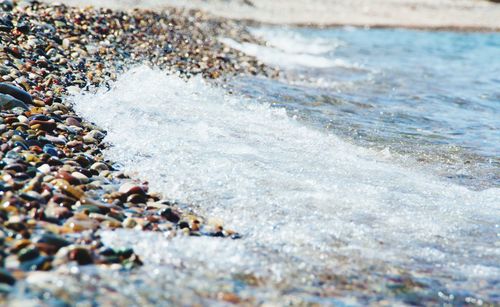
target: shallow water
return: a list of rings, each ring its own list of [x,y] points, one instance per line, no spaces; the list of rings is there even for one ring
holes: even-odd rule
[[[283,80],[274,81],[258,78],[237,78],[225,87],[213,85],[197,77],[187,81],[147,67],[137,67],[121,76],[111,89],[72,98],[77,112],[109,131],[106,140],[113,145],[105,154],[126,171],[150,182],[150,188],[243,235],[239,240],[202,237],[181,237],[170,239],[167,234],[127,231],[101,232],[105,243],[114,246],[132,246],[145,262],[144,267],[131,273],[111,272],[102,268],[71,268],[54,275],[33,274],[26,283],[32,290],[53,283],[53,293],[71,292],[73,302],[86,299],[99,303],[131,303],[139,305],[170,304],[220,304],[221,293],[234,292],[246,303],[362,305],[384,301],[389,304],[444,303],[499,303],[500,247],[498,239],[500,219],[500,190],[496,181],[498,146],[498,80],[494,75],[498,63],[482,64],[481,70],[457,64],[451,57],[458,52],[447,51],[446,56],[426,45],[425,38],[454,42],[460,34],[408,32],[416,36],[398,47],[407,32],[383,31],[349,30],[266,30],[254,30],[271,41],[269,46],[241,45],[232,41],[224,41],[283,69]],[[447,175],[461,173],[460,164],[431,158],[440,155],[450,160],[453,147],[472,160],[472,179],[465,181],[449,180],[433,167],[442,167]],[[462,34],[475,40],[469,46],[484,46],[480,55],[489,56],[498,48],[498,35]],[[409,67],[397,64],[393,54],[381,54],[381,50],[401,54],[407,48]],[[443,71],[437,65],[445,65],[457,73],[439,77],[422,77]],[[429,49],[424,62],[419,60],[417,46]],[[465,83],[462,78],[482,86],[461,89]],[[477,56],[462,56],[463,63],[475,63]],[[423,157],[430,157],[431,162],[419,162]],[[411,69],[422,66],[418,74]]]
[[[152,188],[182,203],[193,204],[196,211],[208,217],[220,220],[243,235],[241,240],[224,240],[209,238],[183,238],[168,240],[160,235],[125,232],[106,232],[102,234],[109,245],[132,245],[144,259],[149,259],[149,270],[159,269],[159,276],[172,274],[195,289],[200,276],[205,280],[199,284],[203,291],[216,293],[229,284],[232,291],[259,301],[281,301],[285,294],[301,301],[313,302],[323,296],[346,302],[370,302],[366,295],[380,292],[388,298],[399,297],[385,287],[393,276],[411,276],[421,283],[417,298],[435,300],[440,290],[464,300],[467,296],[496,301],[499,266],[498,232],[500,190],[495,188],[477,191],[445,181],[411,163],[404,167],[394,162],[386,152],[353,145],[332,134],[317,129],[289,116],[285,109],[236,95],[228,95],[224,89],[215,87],[198,78],[185,82],[175,76],[166,76],[163,72],[139,67],[122,76],[110,91],[74,99],[76,110],[108,131],[107,141],[113,144],[106,154],[126,170],[151,183]],[[337,278],[347,278],[367,289],[342,290]],[[263,286],[248,285],[233,277],[248,275],[265,281]],[[142,282],[150,286],[154,279],[144,277]],[[327,296],[332,287],[339,287],[333,296]]]
[[[268,42],[267,47],[237,42],[222,38],[224,42],[245,52],[256,56],[265,62],[283,69],[283,81],[246,78],[232,82],[236,90],[255,98],[261,97],[306,118],[307,122],[332,129],[335,133],[364,146],[388,149],[429,162],[436,162],[435,169],[447,163],[449,169],[442,174],[470,186],[481,188],[500,185],[500,60],[500,33],[467,33],[429,32],[406,30],[371,30],[350,28],[321,30],[303,29],[263,28],[252,31]]]

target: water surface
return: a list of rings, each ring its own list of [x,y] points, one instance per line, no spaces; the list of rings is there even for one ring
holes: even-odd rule
[[[90,300],[101,303],[170,304],[220,304],[221,293],[235,293],[245,303],[364,305],[384,301],[390,304],[464,304],[499,303],[500,247],[498,239],[500,219],[500,190],[498,186],[499,116],[499,62],[492,60],[500,47],[498,34],[464,34],[352,29],[320,30],[259,29],[254,31],[269,41],[267,46],[243,44],[222,38],[224,42],[284,69],[282,80],[239,77],[222,87],[196,77],[186,81],[146,67],[137,67],[122,75],[110,89],[73,98],[77,112],[109,131],[106,140],[114,145],[104,153],[124,170],[150,182],[152,190],[161,192],[167,197],[243,235],[239,240],[203,237],[171,237],[167,234],[136,231],[102,231],[104,243],[114,246],[132,246],[145,262],[144,268],[128,273],[96,268],[59,272],[54,288],[73,293],[72,300]],[[33,275],[26,282],[33,288],[47,286],[50,278]]]
[[[433,166],[438,169],[445,165],[449,165],[442,173],[458,182],[481,188],[500,185],[500,35],[496,33],[470,33],[430,32],[406,30],[372,30],[349,28],[320,30],[314,29],[293,29],[265,28],[252,31],[267,41],[267,46],[260,46],[223,39],[229,45],[256,56],[266,63],[279,66],[283,71],[283,79],[279,81],[247,78],[233,82],[237,90],[256,98],[263,97],[296,113],[310,123],[331,129],[337,134],[364,146],[389,149],[397,153],[402,153],[427,162],[438,162]]]

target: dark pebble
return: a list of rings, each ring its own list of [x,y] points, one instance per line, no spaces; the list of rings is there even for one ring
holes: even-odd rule
[[[63,247],[70,245],[70,242],[59,236],[55,234],[49,233],[44,233],[41,237],[34,241],[37,243],[41,243],[48,244],[54,247],[55,247],[56,251]]]
[[[28,110],[28,108],[26,104],[20,100],[17,99],[9,95],[5,94],[0,94],[0,109],[8,110],[13,108],[20,107],[26,110]]]
[[[14,285],[16,281],[15,279],[7,270],[0,268],[0,283],[11,285]]]
[[[145,195],[141,194],[133,194],[127,197],[127,202],[129,202],[135,204],[145,203],[147,201],[147,197]]]
[[[169,221],[173,223],[178,223],[180,219],[179,215],[174,212],[171,208],[166,208],[159,211],[159,215],[160,215],[165,218]]]
[[[105,256],[115,256],[116,254],[115,250],[111,248],[107,247],[103,247],[99,252],[100,255]]]
[[[189,230],[189,224],[187,222],[183,221],[181,222],[180,222],[178,226],[179,226],[180,229],[188,228]]]
[[[3,9],[1,10],[8,11],[12,11],[14,6],[12,1],[8,0],[2,0],[4,1],[0,2],[0,7]]]
[[[167,44],[164,48],[164,52],[167,54],[169,54],[173,52],[174,50],[173,51],[173,46],[171,44]]]
[[[0,83],[0,93],[4,94],[9,95],[25,103],[26,104],[32,104],[32,98],[30,94],[23,90],[17,87],[7,83]]]
[[[69,252],[69,259],[73,261],[75,261],[80,265],[86,265],[93,264],[93,260],[89,250],[88,250],[84,248],[75,248]]]
[[[50,144],[46,144],[43,148],[43,152],[44,152],[52,156],[57,156],[58,154],[57,150],[54,146]]]
[[[119,248],[121,249],[116,249],[115,252],[120,258],[127,259],[131,257],[134,253],[133,249],[131,248]]]
[[[30,30],[30,28],[28,24],[22,23],[23,24],[18,24],[16,28],[17,28],[17,30],[24,34],[27,34]]]
[[[46,270],[50,268],[53,257],[40,256],[36,258],[31,260],[22,262],[20,266],[21,269],[25,271],[40,270]]]
[[[4,167],[5,172],[6,171],[10,170],[11,171],[18,172],[22,172],[26,171],[26,166],[23,164],[17,163],[13,163],[15,164],[11,164]]]
[[[34,248],[25,248],[19,252],[18,257],[19,261],[23,262],[27,261],[32,260],[40,256],[38,249]]]

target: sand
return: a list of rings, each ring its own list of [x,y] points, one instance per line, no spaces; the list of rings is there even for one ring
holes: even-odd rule
[[[139,7],[156,9],[167,6],[198,8],[219,16],[237,19],[248,19],[266,23],[279,24],[301,25],[308,24],[319,26],[326,26],[345,25],[379,27],[399,27],[441,29],[486,30],[500,30],[500,5],[484,0],[318,0],[214,0],[105,0],[63,0],[66,4],[103,6],[114,8],[122,8]],[[53,0],[44,0],[48,2],[57,2]]]

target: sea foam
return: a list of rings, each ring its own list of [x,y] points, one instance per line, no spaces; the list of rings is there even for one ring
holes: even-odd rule
[[[332,135],[310,128],[288,116],[284,110],[226,93],[223,88],[216,87],[197,77],[185,81],[178,77],[145,67],[138,67],[122,75],[109,91],[102,89],[98,93],[72,97],[76,112],[109,131],[105,140],[113,145],[106,152],[106,156],[122,165],[123,169],[150,183],[152,190],[161,192],[168,198],[191,204],[203,215],[224,221],[224,225],[239,232],[243,239],[231,241],[214,238],[184,238],[169,240],[158,234],[127,232],[103,232],[104,241],[113,245],[131,244],[150,264],[180,261],[184,267],[209,272],[247,272],[275,280],[299,284],[321,272],[334,271],[359,271],[373,263],[383,263],[415,270],[432,268],[437,272],[449,274],[462,280],[460,285],[446,279],[449,288],[474,287],[478,279],[495,280],[499,275],[498,225],[500,221],[500,189],[476,191],[442,181],[411,166],[399,166],[382,153],[352,145]]]

